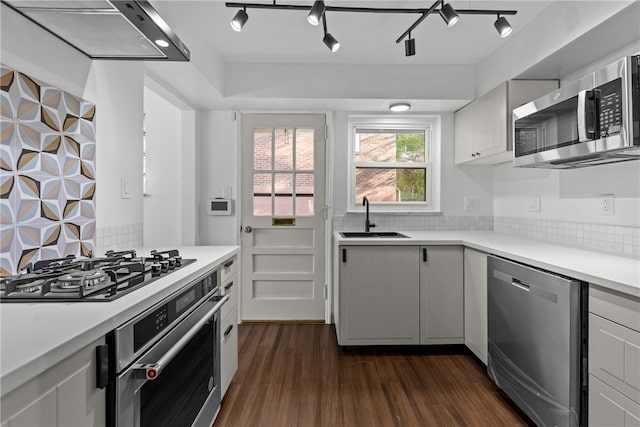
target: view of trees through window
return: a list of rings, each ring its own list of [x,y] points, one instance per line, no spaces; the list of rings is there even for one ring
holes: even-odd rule
[[[363,130],[357,129],[355,136],[354,164],[356,181],[355,202],[360,202],[365,195],[370,201],[389,202],[426,202],[426,151],[425,130],[419,130],[414,131],[408,130],[399,131],[387,130]]]

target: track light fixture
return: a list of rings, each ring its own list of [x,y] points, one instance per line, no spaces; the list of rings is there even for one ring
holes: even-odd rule
[[[246,12],[246,6],[245,6],[237,12],[231,21],[231,26],[235,31],[240,32],[248,20],[248,15]]]
[[[331,34],[327,32],[326,15],[327,14],[323,14],[322,17],[324,35],[323,40],[324,44],[332,51],[330,52],[335,52],[339,50],[340,46],[340,44]]]
[[[343,6],[326,6],[323,0],[315,0],[311,7],[297,4],[278,4],[276,0],[271,3],[247,3],[229,2],[225,3],[226,7],[240,8],[231,22],[232,29],[239,32],[248,20],[247,8],[279,10],[297,10],[307,12],[307,21],[313,25],[318,25],[323,19],[324,31],[323,42],[334,52],[339,49],[340,44],[326,29],[326,12],[376,13],[393,14],[413,14],[420,15],[417,19],[395,42],[399,43],[405,39],[405,56],[415,56],[415,42],[410,33],[426,19],[428,15],[438,13],[449,28],[457,23],[461,15],[498,15],[494,25],[501,37],[507,37],[512,31],[512,27],[503,15],[517,15],[517,10],[460,9],[456,10],[444,0],[436,0],[428,9],[422,8],[386,8]]]
[[[443,0],[439,13],[443,20],[444,20],[448,27],[451,27],[457,23],[459,19],[459,15],[451,5],[449,2],[445,4]]]
[[[500,37],[506,37],[511,34],[512,30],[512,28],[508,21],[505,17],[501,17],[499,13],[497,16],[497,20],[495,21],[494,25],[496,29],[500,35]]]
[[[408,39],[405,40],[405,56],[414,56],[415,54],[415,39],[411,38],[411,34],[409,33]]]
[[[315,0],[311,8],[307,17],[308,22],[316,27],[318,25],[325,12],[325,5],[323,0]]]

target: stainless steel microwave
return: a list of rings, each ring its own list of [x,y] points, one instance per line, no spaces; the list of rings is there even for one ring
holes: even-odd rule
[[[556,168],[561,169],[583,167],[630,160],[640,159],[640,54],[623,58],[610,65],[513,110],[514,167]]]

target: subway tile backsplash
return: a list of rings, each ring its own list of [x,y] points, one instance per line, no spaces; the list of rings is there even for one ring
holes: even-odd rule
[[[493,231],[500,233],[520,236],[590,250],[631,257],[640,257],[640,227],[624,226],[616,226],[605,224],[514,217],[490,216],[462,216],[404,215],[395,214],[391,215],[376,214],[370,218],[377,226],[376,230],[385,231]],[[364,214],[355,213],[333,217],[333,231],[350,231],[364,229]]]
[[[618,226],[604,224],[554,220],[536,219],[513,217],[494,217],[494,223],[493,228],[495,232],[522,236],[540,240],[544,240],[559,244],[633,257],[640,257],[640,227]]]
[[[143,223],[137,223],[135,224],[128,224],[106,227],[98,227],[96,235],[96,256],[102,256],[108,250],[112,250],[116,251],[125,250],[142,247],[143,243],[142,235],[143,233]]]

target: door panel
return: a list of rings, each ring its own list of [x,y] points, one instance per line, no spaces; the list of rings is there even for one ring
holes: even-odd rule
[[[325,312],[324,286],[325,222],[324,208],[325,196],[325,116],[305,114],[248,114],[242,116],[242,189],[243,195],[242,222],[243,226],[242,245],[243,262],[242,289],[242,319],[247,320],[324,320]]]

